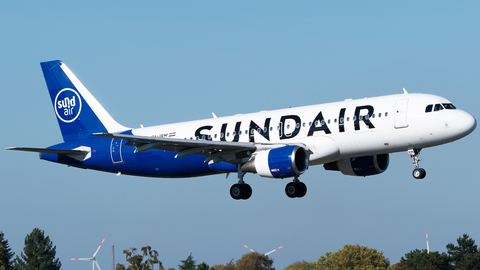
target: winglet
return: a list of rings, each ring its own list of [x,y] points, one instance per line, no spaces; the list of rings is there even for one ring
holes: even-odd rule
[[[407,90],[404,88],[403,87],[404,94],[408,94]]]

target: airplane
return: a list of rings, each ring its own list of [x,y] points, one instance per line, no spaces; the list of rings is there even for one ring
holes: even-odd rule
[[[127,175],[164,178],[181,178],[236,173],[239,181],[230,187],[230,196],[237,200],[250,198],[253,188],[243,180],[246,173],[255,173],[262,177],[281,179],[294,178],[285,187],[285,194],[291,198],[300,198],[305,196],[308,187],[298,179],[310,166],[323,164],[324,168],[352,176],[369,176],[385,172],[389,165],[389,153],[407,151],[414,165],[413,178],[422,179],[426,176],[426,171],[419,167],[419,154],[422,149],[452,142],[470,134],[477,127],[476,119],[468,113],[455,107],[449,100],[439,96],[428,94],[412,94],[403,89],[404,93],[363,99],[348,99],[338,102],[220,117],[212,113],[213,117],[209,119],[147,127],[129,128],[117,123],[65,64],[60,60],[40,63],[64,142],[45,148],[11,147],[5,149],[35,152],[39,152],[41,159],[74,167]]]
[[[267,256],[272,253],[286,246],[287,245],[282,245],[284,246],[281,246],[270,251],[264,254],[263,255]],[[242,243],[241,244],[249,250],[254,253],[259,253],[255,251],[249,247]]]

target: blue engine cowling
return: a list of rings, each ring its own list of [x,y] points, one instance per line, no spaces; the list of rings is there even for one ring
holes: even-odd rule
[[[339,160],[331,163],[324,164],[324,168],[327,170],[341,171],[344,175],[359,176],[367,176],[379,174],[384,172],[388,168],[389,162],[389,154],[382,154],[380,155],[376,155],[359,157]]]
[[[308,167],[308,162],[309,156],[307,151],[305,148],[298,146],[286,146],[283,147],[265,150],[256,153],[255,157],[242,166],[241,170],[245,172],[249,172],[258,173],[261,177],[280,178],[298,176],[304,173]]]

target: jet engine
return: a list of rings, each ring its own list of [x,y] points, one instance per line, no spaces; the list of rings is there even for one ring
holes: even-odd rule
[[[241,167],[242,172],[249,172],[258,173],[261,177],[280,178],[284,178],[298,176],[304,173],[308,167],[308,162],[309,156],[307,150],[300,146],[295,146],[291,145],[272,149],[264,150],[257,152],[255,156]]]
[[[389,162],[389,154],[383,154],[379,155],[375,155],[358,157],[354,158],[344,159],[329,163],[324,164],[324,168],[327,170],[341,171],[344,175],[357,176],[367,176],[379,174],[384,172],[388,168]]]

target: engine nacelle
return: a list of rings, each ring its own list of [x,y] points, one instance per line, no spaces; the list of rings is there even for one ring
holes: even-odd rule
[[[307,151],[305,148],[298,146],[286,146],[283,147],[265,150],[258,152],[254,158],[243,165],[240,169],[244,172],[249,172],[258,173],[261,177],[280,178],[298,176],[304,173],[308,167],[308,160],[309,156]]]
[[[327,170],[331,170],[340,171],[345,175],[358,176],[367,176],[379,174],[384,172],[388,168],[389,162],[389,154],[383,154],[379,155],[376,155],[359,157],[339,160],[331,163],[324,164],[324,168]]]

